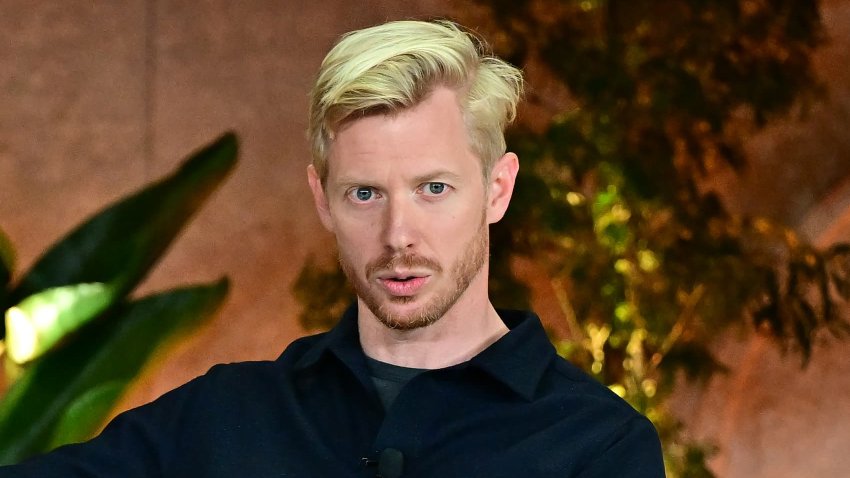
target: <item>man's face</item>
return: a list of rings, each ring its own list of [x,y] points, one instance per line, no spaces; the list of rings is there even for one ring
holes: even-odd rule
[[[336,236],[342,266],[362,302],[386,326],[398,329],[411,329],[428,325],[440,318],[460,300],[471,294],[478,300],[487,300],[488,225],[502,217],[510,195],[503,201],[491,201],[492,192],[501,193],[501,187],[493,187],[498,177],[485,186],[480,160],[472,153],[455,92],[440,87],[421,104],[397,114],[369,116],[347,123],[338,131],[330,151],[328,176],[323,189],[313,168],[309,170],[310,183],[322,221]],[[495,169],[504,170],[503,157]],[[510,179],[511,188],[516,170],[514,166]]]

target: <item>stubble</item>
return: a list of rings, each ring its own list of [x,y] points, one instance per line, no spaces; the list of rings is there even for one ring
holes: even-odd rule
[[[487,259],[489,241],[486,215],[482,215],[478,232],[469,241],[450,269],[451,276],[454,280],[444,285],[443,290],[438,290],[433,298],[421,307],[408,314],[400,314],[391,309],[394,304],[405,304],[416,300],[416,296],[400,296],[388,297],[371,282],[377,272],[389,270],[400,266],[408,268],[424,268],[436,274],[442,273],[443,269],[436,260],[413,254],[386,254],[367,264],[363,276],[358,275],[351,265],[340,256],[340,263],[343,270],[358,296],[381,323],[389,328],[397,330],[411,330],[432,325],[445,315],[460,298],[483,267]]]

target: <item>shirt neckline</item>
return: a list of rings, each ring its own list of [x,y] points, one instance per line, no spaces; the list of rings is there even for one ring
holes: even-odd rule
[[[497,309],[498,314],[508,328],[509,332],[468,361],[448,368],[474,367],[479,369],[495,380],[500,382],[527,400],[532,399],[545,370],[556,355],[554,348],[549,341],[538,317],[533,312],[502,309]],[[368,383],[370,372],[366,356],[362,351],[357,324],[357,308],[355,303],[347,309],[338,324],[328,332],[323,334],[296,363],[294,368],[296,372],[304,370],[330,359],[335,359],[349,368],[362,383]]]
[[[423,372],[427,371],[427,369],[407,367],[397,365],[385,362],[366,356],[367,364],[368,365],[372,376],[380,379],[404,383]]]

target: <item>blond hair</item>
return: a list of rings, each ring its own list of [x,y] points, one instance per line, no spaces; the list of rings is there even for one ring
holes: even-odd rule
[[[310,112],[308,132],[311,145],[313,163],[323,183],[327,179],[329,150],[337,129],[346,121],[374,114],[389,114],[418,105],[438,86],[446,86],[458,92],[472,151],[481,158],[484,175],[488,178],[494,162],[505,153],[504,127],[516,117],[516,106],[523,88],[522,74],[518,69],[489,53],[483,41],[459,28],[457,24],[447,21],[396,21],[348,33],[343,36],[327,55],[321,65],[316,83],[310,95]]]

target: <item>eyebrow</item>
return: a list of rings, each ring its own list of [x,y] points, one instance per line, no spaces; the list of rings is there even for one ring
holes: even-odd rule
[[[418,184],[422,183],[431,182],[435,180],[443,179],[447,179],[455,182],[459,182],[461,180],[461,176],[457,174],[447,170],[439,170],[431,172],[418,176],[414,177],[414,182]]]
[[[437,170],[420,175],[414,177],[412,181],[416,184],[431,182],[445,179],[454,182],[460,182],[462,178],[457,174],[448,170]],[[372,181],[351,176],[338,178],[337,183],[339,187],[347,189],[351,187],[360,186],[369,186],[374,185]]]

